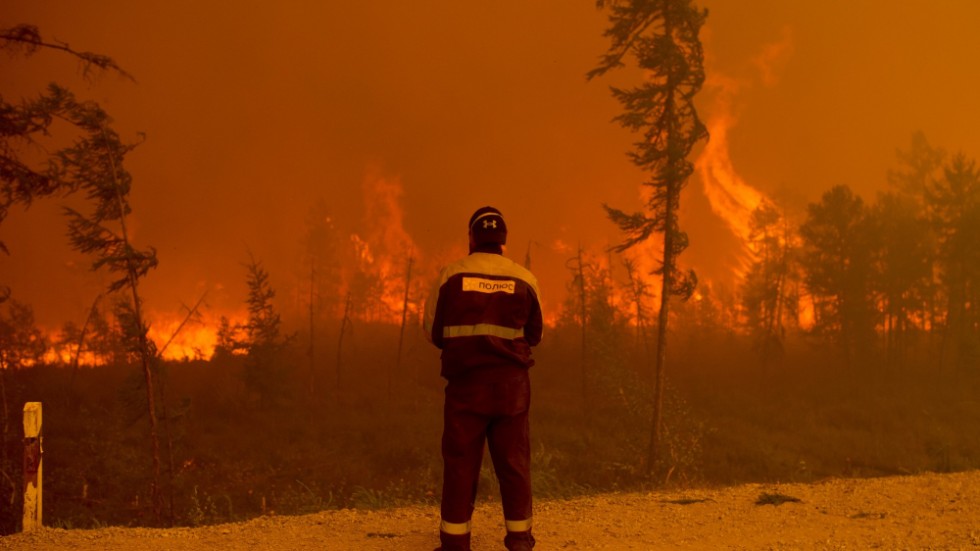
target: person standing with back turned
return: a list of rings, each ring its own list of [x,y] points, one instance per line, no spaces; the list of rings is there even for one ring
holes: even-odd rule
[[[482,207],[469,220],[469,255],[445,267],[426,304],[424,326],[428,338],[441,350],[441,374],[446,380],[442,450],[444,469],[440,533],[441,551],[470,551],[470,524],[475,502],[485,440],[488,446],[500,487],[506,530],[504,544],[509,551],[529,551],[536,543],[531,534],[532,505],[530,467],[529,423],[531,348],[541,341],[543,325],[536,278],[526,269],[503,256],[507,228],[500,211],[492,207]]]

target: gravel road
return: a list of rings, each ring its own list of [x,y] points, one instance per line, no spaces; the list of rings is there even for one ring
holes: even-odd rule
[[[535,506],[536,549],[607,550],[713,549],[756,550],[826,549],[841,550],[886,549],[980,549],[980,471],[868,479],[841,479],[812,484],[751,484],[724,488],[632,494],[606,494],[566,500],[539,501]],[[22,551],[61,550],[274,550],[430,550],[437,545],[438,510],[432,506],[373,511],[339,510],[297,517],[265,517],[242,523],[179,529],[112,528],[93,530],[48,529],[0,538],[0,550]],[[474,517],[474,550],[502,550],[503,523],[496,504],[480,505]]]

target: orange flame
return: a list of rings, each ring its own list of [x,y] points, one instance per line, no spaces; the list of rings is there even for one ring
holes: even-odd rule
[[[218,332],[221,316],[209,311],[205,311],[189,320],[180,329],[180,324],[185,320],[183,315],[153,313],[148,336],[156,345],[162,358],[166,360],[209,360],[213,355],[218,342]],[[247,315],[243,311],[224,315],[230,322],[232,326],[246,323]]]
[[[708,125],[711,138],[696,162],[703,186],[713,212],[721,218],[748,250],[751,230],[750,220],[753,212],[763,204],[771,202],[764,194],[744,181],[735,170],[730,158],[727,133],[734,123],[734,119],[725,113],[714,118]],[[748,254],[742,254],[743,264],[748,261]]]
[[[208,312],[203,312],[188,321],[181,327],[185,315],[149,312],[148,317],[151,321],[147,337],[155,346],[161,358],[169,361],[208,360],[213,356],[218,340],[219,320],[221,316]],[[77,343],[72,342],[50,347],[44,354],[43,361],[49,364],[71,365],[77,352]],[[106,364],[107,359],[91,351],[84,342],[78,358],[78,365],[92,367]],[[225,314],[232,326],[245,323],[247,314],[240,312]],[[59,330],[44,330],[50,343],[58,343],[60,339]]]
[[[754,211],[764,204],[773,205],[772,201],[762,192],[745,181],[734,168],[729,152],[728,131],[736,125],[738,119],[734,114],[734,100],[744,86],[751,83],[747,80],[740,80],[723,75],[715,71],[709,71],[708,85],[716,94],[707,126],[710,138],[695,163],[712,211],[724,221],[732,233],[741,240],[744,249],[740,257],[742,266],[736,275],[741,277],[752,252],[750,244],[751,218]],[[764,47],[761,53],[752,60],[763,86],[774,86],[777,82],[777,68],[786,62],[792,50],[792,35],[789,28],[784,28],[780,39]]]
[[[384,176],[377,168],[370,168],[363,182],[365,218],[368,228],[365,238],[353,233],[351,238],[358,270],[377,280],[380,284],[378,299],[382,307],[378,309],[362,311],[355,314],[370,320],[388,323],[400,323],[406,295],[405,287],[410,259],[414,267],[418,265],[418,248],[413,239],[404,228],[404,214],[401,204],[401,198],[404,192],[400,178]],[[408,312],[412,315],[418,315],[420,297],[413,297],[409,292]],[[419,273],[412,274],[412,281],[419,281]],[[348,275],[347,280],[349,289],[353,275]]]

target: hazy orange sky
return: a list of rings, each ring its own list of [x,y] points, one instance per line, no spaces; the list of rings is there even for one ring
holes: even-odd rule
[[[423,263],[435,264],[464,249],[466,221],[474,209],[489,203],[501,208],[511,228],[508,256],[522,262],[529,241],[546,300],[564,295],[570,244],[600,249],[619,237],[600,209],[603,202],[629,209],[638,207],[641,176],[625,156],[633,137],[609,121],[620,111],[607,86],[632,82],[636,75],[627,71],[590,83],[584,77],[606,48],[606,18],[590,0],[464,2],[441,0],[343,2],[69,1],[5,0],[0,28],[26,22],[75,48],[108,54],[137,79],[134,83],[110,74],[90,83],[81,79],[76,61],[60,53],[43,51],[28,59],[0,57],[0,93],[8,102],[37,94],[47,82],[59,82],[106,107],[124,138],[147,137],[126,161],[134,180],[132,199],[137,243],[158,248],[160,265],[145,281],[146,301],[155,312],[174,312],[207,290],[214,310],[239,308],[244,298],[243,267],[249,249],[267,266],[284,303],[302,292],[299,252],[304,217],[313,201],[324,199],[343,231],[366,235],[388,220],[366,220],[365,180],[401,182],[404,229],[417,246]],[[975,104],[980,81],[980,3],[970,0],[811,2],[713,0],[703,34],[709,81],[699,99],[702,118],[710,124],[726,116],[731,165],[745,183],[767,194],[781,193],[812,201],[835,184],[848,184],[870,201],[885,184],[885,174],[917,129],[935,145],[976,157],[980,152],[980,111]],[[67,319],[79,322],[106,277],[87,274],[88,260],[68,251],[59,198],[12,211],[0,229],[11,255],[0,257],[0,281],[12,287],[14,298],[33,305],[41,323],[55,328]],[[737,252],[737,241],[711,212],[696,174],[682,202],[692,245],[682,261],[722,284]]]

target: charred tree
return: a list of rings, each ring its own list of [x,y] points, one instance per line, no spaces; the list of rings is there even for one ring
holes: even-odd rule
[[[708,12],[695,6],[691,0],[597,0],[597,6],[608,10],[610,26],[604,33],[611,41],[610,49],[601,57],[599,65],[587,75],[592,79],[624,65],[623,58],[632,57],[645,76],[644,82],[631,89],[612,88],[612,92],[625,111],[614,119],[624,127],[643,136],[629,155],[634,164],[649,174],[649,179],[642,184],[647,188],[646,211],[630,214],[604,205],[609,217],[626,235],[625,241],[615,248],[620,253],[658,233],[663,237],[662,256],[657,274],[662,277],[662,285],[658,327],[653,416],[646,471],[651,475],[662,453],[661,449],[663,393],[671,296],[689,298],[697,282],[693,271],[678,273],[677,257],[687,246],[689,237],[679,228],[678,217],[681,193],[693,170],[693,163],[687,159],[695,144],[709,135],[696,110],[693,99],[704,83],[703,54],[699,34]]]

